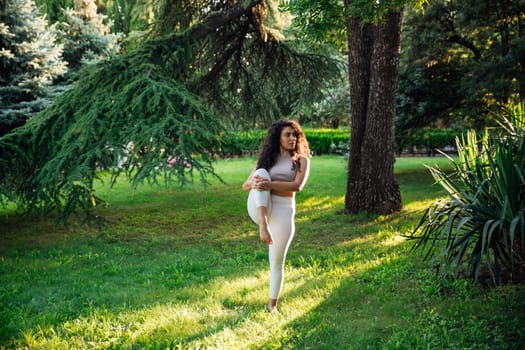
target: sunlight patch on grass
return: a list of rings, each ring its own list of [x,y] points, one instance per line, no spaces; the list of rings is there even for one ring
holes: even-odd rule
[[[199,305],[169,304],[159,304],[147,308],[116,314],[103,310],[95,312],[87,316],[65,322],[59,327],[38,328],[37,332],[26,332],[23,337],[28,347],[55,349],[106,348],[112,346],[129,346],[134,344],[151,343],[156,339],[170,339],[179,341],[197,334],[208,328],[212,328],[228,319],[237,317],[236,313],[221,307],[199,307]]]
[[[406,239],[404,238],[400,235],[395,235],[393,236],[385,239],[380,242],[380,245],[387,247],[392,247],[406,242]]]
[[[322,210],[331,209],[337,204],[344,201],[344,197],[338,197],[340,198],[328,196],[315,196],[317,197],[312,197],[302,200],[298,203],[305,208],[310,209]]]
[[[436,198],[421,200],[413,201],[403,206],[405,211],[414,212],[421,212],[427,209],[433,203],[443,197],[436,197]]]
[[[258,305],[265,305],[267,297],[268,272],[266,270],[256,269],[252,275],[235,278],[218,278],[207,286],[206,289],[210,297],[216,300],[220,300],[225,307],[236,309],[257,308]]]
[[[268,314],[265,309],[268,300],[267,293],[267,272],[263,272],[264,286],[258,293],[259,298],[263,295],[262,303],[253,312],[245,314],[245,318],[241,316],[240,321],[231,326],[227,326],[204,338],[188,343],[188,348],[194,348],[203,347],[209,349],[242,349],[259,348],[268,343],[279,344],[279,339],[289,336],[286,325],[292,323],[296,320],[305,317],[327,299],[330,295],[339,285],[339,281],[336,277],[330,279],[310,269],[296,269],[286,268],[286,282],[282,292],[281,301],[279,307],[282,312],[278,315]],[[233,286],[229,283],[223,287],[228,289]],[[247,302],[246,295],[241,299]],[[243,287],[239,285],[242,294]]]
[[[370,235],[360,236],[349,239],[338,243],[337,246],[341,248],[352,247],[363,246],[361,245],[367,244],[376,239],[375,238],[371,233]]]
[[[518,349],[517,342],[523,338],[523,317],[523,288],[486,294],[459,283],[437,281],[430,262],[422,262],[421,254],[408,254],[410,246],[401,235],[416,227],[422,210],[443,195],[417,159],[400,160],[396,165],[405,203],[403,211],[389,215],[366,214],[338,215],[337,210],[343,208],[346,170],[338,157],[315,157],[308,187],[297,196],[297,231],[288,254],[285,270],[285,280],[279,303],[280,315],[271,315],[267,312],[269,273],[267,247],[259,242],[257,230],[246,214],[246,196],[239,188],[253,164],[253,159],[218,162],[218,168],[232,184],[218,184],[203,190],[196,185],[183,190],[144,185],[133,191],[128,183],[119,181],[116,187],[107,193],[114,205],[96,212],[108,219],[108,225],[100,231],[83,226],[56,226],[53,217],[38,218],[7,214],[0,216],[0,288],[0,349],[330,349],[376,349],[435,348]],[[499,335],[500,343],[493,341]]]
[[[311,197],[300,201],[297,205],[297,210],[296,223],[303,222],[310,220],[314,218],[318,218],[327,213],[332,211],[336,208],[341,206],[344,202],[344,197],[334,197],[324,196],[322,197]]]
[[[297,203],[297,214],[295,218],[295,222],[299,224],[304,222],[308,222],[313,219],[317,219],[322,217],[329,213],[335,212],[336,208],[342,208],[344,201],[344,197],[327,197],[313,197],[303,200],[299,203]]]

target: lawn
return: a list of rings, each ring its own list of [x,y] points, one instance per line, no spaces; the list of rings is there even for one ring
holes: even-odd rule
[[[97,193],[110,201],[111,206],[97,210],[107,223],[99,229],[71,221],[68,226],[56,225],[54,218],[18,215],[11,209],[0,209],[0,349],[521,349],[525,341],[525,287],[511,285],[488,290],[466,280],[437,280],[431,262],[422,260],[422,252],[409,253],[412,244],[401,237],[415,227],[423,209],[445,194],[434,182],[423,164],[447,166],[445,158],[399,158],[395,165],[405,207],[400,213],[384,216],[366,214],[342,215],[337,213],[343,207],[346,178],[346,163],[340,156],[313,157],[311,175],[305,190],[297,195],[296,234],[288,255],[284,288],[280,301],[280,315],[271,315],[265,311],[268,295],[268,268],[266,247],[259,242],[257,230],[245,212],[246,194],[240,189],[254,162],[252,157],[218,161],[215,168],[225,183],[214,180],[206,189],[198,184],[185,188],[145,185],[133,190],[124,180],[111,189],[100,183]]]

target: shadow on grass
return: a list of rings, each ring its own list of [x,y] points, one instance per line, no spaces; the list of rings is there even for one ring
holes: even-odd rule
[[[361,257],[339,260],[341,268],[350,270],[347,277],[340,280],[340,284],[315,307],[306,311],[304,315],[287,323],[281,339],[259,344],[256,349],[274,348],[277,342],[280,349],[400,349],[458,348],[495,349],[521,349],[525,341],[525,334],[522,330],[525,325],[525,289],[521,286],[508,286],[502,290],[496,290],[488,293],[480,291],[480,287],[463,280],[450,282],[437,280],[430,269],[422,268],[420,261],[406,255],[386,255],[368,268],[353,269]],[[321,274],[318,281],[312,281],[284,295],[284,303],[311,292],[327,281],[327,277]],[[334,270],[321,265],[320,270]]]
[[[168,303],[190,303],[206,297],[206,292],[216,279],[230,280],[241,279],[267,268],[267,256],[264,247],[257,242],[255,229],[244,215],[234,214],[224,221],[214,215],[219,211],[226,212],[236,209],[224,208],[219,202],[207,201],[206,210],[202,210],[202,201],[188,201],[184,194],[172,194],[171,206],[167,208],[143,205],[139,211],[135,208],[110,208],[110,225],[100,230],[90,230],[77,226],[57,226],[52,218],[30,218],[14,215],[2,219],[0,237],[0,272],[3,282],[0,288],[0,345],[20,341],[22,334],[38,334],[41,330],[58,331],[66,323],[88,318],[101,310],[108,314],[121,314]],[[240,316],[235,312],[226,317],[222,323],[229,324]],[[205,328],[205,321],[196,334],[214,332]],[[170,215],[172,208],[183,211],[185,215]],[[192,339],[199,336],[188,334]],[[222,307],[228,309],[227,301]]]
[[[0,344],[27,346],[29,342],[66,343],[73,347],[75,341],[104,348],[133,347],[157,348],[176,347],[206,348],[241,333],[247,348],[305,348],[332,349],[395,348],[404,349],[403,345],[433,345],[444,348],[446,339],[469,345],[460,335],[449,335],[463,328],[475,348],[487,334],[494,337],[504,325],[503,319],[521,318],[509,312],[513,303],[501,315],[491,319],[473,309],[460,321],[457,314],[449,314],[445,305],[449,300],[459,313],[466,297],[483,304],[484,298],[465,292],[453,300],[442,298],[439,285],[429,276],[429,270],[421,267],[419,257],[407,255],[408,245],[396,238],[414,225],[414,213],[404,212],[388,216],[367,215],[335,215],[342,202],[344,174],[331,184],[313,183],[312,190],[298,194],[297,232],[289,252],[287,274],[281,302],[283,315],[274,317],[266,314],[268,271],[266,248],[258,242],[256,229],[245,214],[246,197],[239,189],[239,184],[214,188],[209,191],[163,191],[139,196],[130,204],[124,199],[105,211],[110,225],[99,232],[81,226],[57,227],[51,219],[26,219],[16,215],[0,219],[0,274],[5,281],[0,287]],[[410,171],[399,179],[407,206],[437,191],[420,192],[429,187],[429,179],[418,180],[422,172]],[[476,316],[480,324],[470,322]],[[433,313],[434,305],[442,306]],[[406,193],[408,188],[418,194]],[[425,334],[425,327],[433,330]]]
[[[209,299],[218,279],[226,284],[236,280],[242,281],[263,273],[251,287],[242,286],[210,300],[226,315],[215,322],[206,320],[185,331],[177,341],[186,342],[218,332],[226,327],[234,327],[266,304],[267,272],[267,249],[259,243],[255,228],[245,213],[245,197],[235,185],[204,192],[178,191],[165,191],[154,195],[144,194],[133,203],[118,205],[105,210],[109,225],[100,231],[79,225],[57,226],[53,218],[28,217],[14,214],[1,218],[0,247],[0,273],[5,281],[0,288],[0,344],[22,343],[25,336],[53,337],[57,332],[66,336],[73,324],[97,322],[97,315],[110,318],[110,329],[118,316],[136,313],[163,305],[199,303]],[[304,205],[314,210],[299,209],[300,215],[308,217],[314,212],[322,212],[314,226],[299,218],[297,240],[308,244],[294,243],[295,257],[319,252],[313,229],[324,230],[318,226],[331,221],[332,212],[324,209],[332,204],[328,198],[317,203]],[[329,240],[324,235],[324,244],[337,244],[348,239],[345,235],[333,235]],[[251,303],[245,300],[251,290],[255,290],[264,297],[252,297]],[[91,330],[85,329],[85,338],[102,331],[96,327]],[[315,196],[301,194],[301,201],[315,200]]]

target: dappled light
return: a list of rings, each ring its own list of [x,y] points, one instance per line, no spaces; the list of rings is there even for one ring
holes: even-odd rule
[[[298,199],[298,206],[296,222],[302,222],[318,218],[323,215],[331,214],[337,210],[341,207],[344,201],[344,197],[332,197],[327,196],[323,197],[312,197],[305,199]]]
[[[0,350],[139,350],[282,350],[417,350],[440,349],[522,350],[525,339],[525,76],[523,68],[525,1],[471,1],[159,0],[5,0],[0,5],[0,323]]]
[[[191,348],[206,347],[216,347],[237,348],[265,343],[275,338],[272,330],[277,320],[282,326],[296,319],[302,317],[326,299],[328,292],[308,292],[312,287],[304,290],[305,280],[300,274],[307,273],[312,280],[315,274],[301,268],[297,271],[288,269],[290,283],[284,292],[284,298],[287,302],[285,318],[268,314],[263,306],[266,298],[266,273],[260,271],[250,276],[235,278],[220,277],[207,283],[184,288],[173,295],[176,301],[119,309],[90,307],[86,315],[71,319],[59,325],[40,326],[22,331],[24,340],[29,347],[70,348],[80,347],[84,345],[103,347],[126,346],[145,344],[157,341],[166,342],[169,338],[172,345],[183,344]],[[180,300],[179,293],[185,295],[188,299]]]
[[[520,289],[511,287],[485,296],[468,283],[439,282],[430,263],[423,262],[420,254],[408,253],[412,244],[401,237],[414,228],[419,218],[418,212],[440,195],[423,168],[399,177],[404,192],[418,191],[421,199],[411,199],[400,213],[385,215],[366,214],[352,215],[336,214],[344,199],[336,189],[344,185],[344,169],[336,157],[318,157],[315,162],[327,171],[313,172],[310,184],[297,198],[296,234],[290,248],[285,269],[285,280],[279,304],[280,315],[271,315],[266,310],[269,277],[267,247],[258,241],[258,231],[246,214],[246,196],[239,188],[252,161],[240,159],[227,162],[232,183],[215,185],[203,191],[142,186],[130,197],[120,192],[118,182],[113,193],[119,199],[110,207],[99,212],[107,217],[106,225],[99,228],[82,225],[57,226],[52,216],[27,220],[11,213],[1,216],[0,247],[1,260],[0,271],[6,283],[0,285],[0,295],[5,308],[0,342],[14,348],[49,348],[72,349],[85,347],[102,348],[218,348],[225,349],[308,348],[316,345],[328,348],[391,348],[429,336],[417,324],[433,329],[431,336],[438,344],[446,330],[431,327],[433,317],[454,329],[452,309],[462,313],[460,324],[463,333],[452,333],[457,345],[484,341],[475,334],[495,334],[487,321],[472,323],[470,319],[489,320],[493,323],[520,325]],[[494,316],[492,312],[496,307],[501,314]],[[219,171],[226,165],[219,162]]]
[[[422,211],[428,209],[429,205],[444,197],[440,196],[442,197],[437,197],[428,199],[426,200],[412,201],[405,205],[404,209],[408,212],[417,212]]]

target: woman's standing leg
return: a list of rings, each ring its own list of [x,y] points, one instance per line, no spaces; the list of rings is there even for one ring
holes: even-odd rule
[[[253,221],[259,226],[260,239],[268,244],[272,244],[273,242],[271,231],[269,227],[269,219],[271,212],[271,202],[270,191],[261,191],[253,189],[249,193],[247,206],[248,208],[248,212]],[[254,176],[259,176],[270,181],[270,174],[263,168],[255,170]]]
[[[270,223],[270,229],[273,235],[273,244],[269,246],[270,280],[270,291],[269,312],[277,312],[277,301],[283,285],[284,277],[284,266],[288,249],[294,235],[295,229],[294,221],[295,211],[295,199],[291,197],[272,196],[272,213]]]

